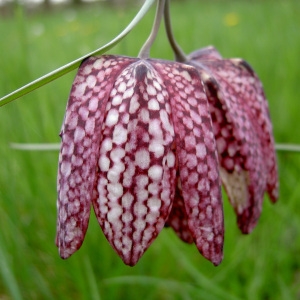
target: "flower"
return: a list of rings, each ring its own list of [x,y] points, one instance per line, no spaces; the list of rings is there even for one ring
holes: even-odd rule
[[[218,158],[207,96],[198,71],[192,66],[176,62],[115,56],[89,57],[81,64],[72,86],[61,133],[62,142],[59,160],[58,183],[58,215],[56,243],[62,258],[67,258],[80,248],[88,226],[91,204],[99,223],[108,241],[126,264],[134,266],[165,225],[173,227],[179,237],[188,242],[194,242],[202,255],[216,265],[222,261],[222,255],[224,229]]]
[[[238,225],[243,233],[250,233],[255,226],[261,213],[263,198],[265,191],[269,194],[270,199],[275,203],[278,197],[278,178],[272,126],[269,115],[268,105],[261,83],[252,68],[242,59],[222,59],[221,55],[212,47],[207,47],[190,54],[187,62],[196,67],[204,83],[207,97],[209,101],[210,109],[219,157],[221,178],[230,200],[237,214]]]
[[[184,242],[195,244],[203,256],[217,265],[221,262],[224,236],[223,210],[220,185],[222,181],[237,215],[238,225],[243,233],[250,233],[256,225],[261,213],[263,197],[266,191],[274,203],[278,197],[278,177],[273,135],[268,106],[261,83],[252,68],[242,59],[224,59],[212,46],[191,53],[185,63],[114,56],[90,57],[82,63],[73,83],[61,134],[62,140],[59,162],[58,183],[58,215],[56,243],[62,258],[67,258],[80,248],[86,232],[92,204],[99,223],[108,241],[126,264],[134,266],[164,227],[171,227]]]

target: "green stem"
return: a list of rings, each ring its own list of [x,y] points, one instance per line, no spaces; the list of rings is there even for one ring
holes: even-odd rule
[[[146,59],[149,58],[150,53],[150,49],[157,35],[159,28],[163,15],[165,3],[165,0],[158,0],[156,14],[153,26],[150,34],[147,40],[140,50],[138,57],[142,59]]]
[[[169,0],[166,0],[164,12],[164,16],[165,26],[166,31],[169,42],[173,51],[174,52],[176,61],[181,62],[186,62],[187,60],[187,58],[185,54],[175,40],[172,30],[170,15]]]
[[[300,145],[294,144],[277,144],[276,143],[275,148],[277,151],[290,152],[300,152]]]
[[[104,53],[113,47],[127,35],[138,23],[144,16],[151,6],[156,0],[146,0],[140,10],[134,18],[126,28],[116,37],[108,43],[100,48],[81,57],[53,71],[35,80],[24,86],[5,96],[0,99],[0,107],[11,102],[24,95],[31,92],[36,89],[64,75],[72,71],[80,66],[81,61],[90,56],[96,55],[100,55]]]
[[[60,148],[60,144],[58,143],[10,143],[10,147],[13,149],[21,150],[26,151],[44,151],[59,150]],[[281,152],[295,152],[300,153],[300,145],[294,144],[275,144],[275,150]]]

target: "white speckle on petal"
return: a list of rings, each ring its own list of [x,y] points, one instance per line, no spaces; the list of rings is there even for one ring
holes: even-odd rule
[[[133,93],[134,93],[134,89],[132,88],[128,88],[130,89],[126,90],[123,96],[123,98],[128,98],[132,97]]]
[[[120,172],[117,172],[119,171],[115,168],[115,164],[114,167],[108,170],[107,177],[107,178],[109,181],[110,182],[116,184],[119,182],[120,176]]]
[[[143,203],[139,202],[136,202],[134,205],[134,215],[139,217],[143,217],[147,212],[147,208],[146,207]]]
[[[149,224],[153,225],[157,222],[157,218],[158,218],[160,214],[159,210],[155,211],[156,210],[152,210],[151,213],[147,214],[146,217],[146,222],[151,223]],[[152,198],[150,199],[154,199],[154,198]],[[158,198],[155,198],[155,200],[156,199]]]
[[[85,125],[85,130],[87,134],[92,135],[94,134],[95,124],[95,119],[93,118],[88,118]]]
[[[145,169],[149,168],[150,160],[150,156],[148,151],[144,149],[140,149],[142,150],[138,150],[135,154],[135,161],[136,165],[140,167],[141,169]]]
[[[157,81],[153,81],[153,84],[156,89],[160,91],[162,90],[161,86]]]
[[[124,212],[122,215],[122,220],[124,223],[128,223],[132,221],[133,219],[133,215],[129,212]]]
[[[159,139],[163,140],[163,134],[161,126],[161,122],[159,120],[155,119],[153,120],[151,120],[149,124],[149,133],[153,135],[153,136],[157,138],[155,139]]]
[[[119,162],[125,155],[125,150],[122,148],[115,148],[111,151],[110,156],[111,160],[115,162]]]
[[[108,222],[113,223],[114,226],[119,222],[121,214],[122,214],[122,208],[120,206],[116,206],[114,207],[108,211],[107,218]]]
[[[106,172],[109,170],[110,165],[110,161],[105,155],[101,155],[99,161],[99,166],[101,171]]]
[[[89,111],[86,106],[81,106],[79,109],[78,113],[85,122],[87,120],[89,115]]]
[[[148,171],[148,174],[150,178],[154,181],[160,181],[162,178],[163,170],[161,166],[155,165],[151,167],[150,167]]]
[[[205,145],[203,144],[198,144],[196,145],[196,149],[197,157],[198,157],[202,159],[204,159],[207,154]]]
[[[84,83],[76,85],[74,93],[73,92],[74,97],[81,99],[83,96],[85,92],[86,87],[86,83]]]
[[[176,159],[174,154],[172,151],[168,153],[167,156],[167,165],[170,169],[171,168],[175,166]]]
[[[123,186],[121,184],[117,183],[112,183],[114,184],[108,184],[107,187],[108,192],[109,190],[108,198],[112,201],[114,201],[122,196],[123,192]]]
[[[61,172],[63,176],[68,177],[70,175],[71,171],[71,164],[69,162],[63,161],[60,168]]]
[[[126,209],[130,209],[132,206],[134,198],[128,191],[126,194],[124,194],[121,200],[121,202],[122,206]]]
[[[126,142],[127,138],[127,132],[124,127],[120,124],[117,124],[114,129],[113,134],[113,142],[118,145],[119,145]]]
[[[140,110],[140,117],[143,122],[147,124],[148,122],[149,124],[149,118],[150,120],[149,115],[149,111],[147,109],[143,108]]]
[[[140,106],[139,102],[138,101],[138,97],[139,96],[135,95],[131,98],[130,104],[129,111],[130,114],[134,114],[138,109]]]
[[[124,93],[126,89],[126,85],[125,82],[121,82],[119,86],[117,88],[118,92],[123,93]]]
[[[187,71],[183,71],[181,74],[186,80],[190,82],[192,79],[190,75]]]
[[[154,197],[150,198],[147,202],[147,205],[149,209],[153,212],[156,212],[160,210],[161,204],[161,200],[159,198]]]
[[[75,130],[74,135],[74,142],[77,143],[81,141],[84,137],[85,136],[85,132],[81,127],[77,127]]]
[[[161,157],[164,153],[164,148],[162,144],[155,141],[153,142],[151,142],[149,146],[149,151],[153,152],[156,158]]]
[[[155,88],[153,87],[155,86],[149,85],[147,87],[147,93],[152,96],[155,96],[156,94],[157,93]]]
[[[155,99],[151,99],[148,103],[148,109],[153,110],[159,110],[160,106],[159,108],[159,104],[157,100]]]
[[[117,110],[115,109],[111,109],[108,113],[107,117],[105,122],[107,126],[113,126],[117,123],[119,118],[119,114]]]
[[[135,172],[135,166],[134,164],[130,162],[126,167],[126,170],[123,175],[123,183],[124,187],[130,187],[132,183],[133,176]]]
[[[92,75],[89,75],[86,80],[87,84],[89,88],[93,88],[95,85],[97,81],[96,77]]]
[[[113,97],[112,101],[112,105],[117,106],[121,104],[122,102],[122,98],[118,93],[117,95]]]
[[[89,101],[89,105],[88,107],[89,111],[94,112],[98,109],[98,104],[99,100],[95,97],[94,97]]]
[[[139,218],[135,220],[134,225],[135,227],[138,232],[135,232],[133,236],[135,240],[135,235],[136,233],[136,238],[138,241],[140,233],[140,232],[144,230],[146,225],[146,221],[145,223],[144,219],[139,219]]]
[[[174,133],[174,129],[170,122],[170,119],[168,114],[166,110],[160,110],[160,117],[164,128],[168,131],[173,135]]]

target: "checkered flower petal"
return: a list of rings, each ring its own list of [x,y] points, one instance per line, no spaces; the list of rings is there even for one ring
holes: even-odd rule
[[[145,60],[112,56],[90,57],[81,65],[72,87],[62,131],[62,143],[59,163],[58,182],[58,210],[57,243],[61,257],[67,258],[81,246],[88,225],[90,206],[93,205],[99,223],[108,241],[127,265],[135,265],[165,225],[172,226],[180,237],[190,242],[194,242],[203,255],[217,265],[222,259],[224,225],[217,154],[208,102],[199,74],[195,68],[184,64],[149,59]]]
[[[169,214],[174,196],[176,171],[175,166],[175,156],[172,150],[172,145],[174,141],[174,130],[167,90],[161,77],[148,61],[140,60],[124,69],[115,81],[114,87],[111,92],[102,129],[102,138],[100,142],[100,149],[98,187],[99,197],[94,203],[95,211],[102,229],[108,240],[127,265],[135,265],[139,259],[156,237],[163,227]]]
[[[204,257],[212,261],[216,265],[220,263],[222,259],[223,239],[224,234],[223,213],[216,146],[212,128],[212,121],[210,115],[208,103],[204,88],[197,71],[192,67],[184,64],[154,61],[153,65],[160,69],[169,94],[170,102],[174,121],[176,154],[178,160],[179,178],[179,183],[181,187],[181,195],[173,201],[178,206],[183,199],[187,220],[188,228],[197,247]],[[180,189],[176,190],[180,193]]]
[[[83,241],[88,225],[92,198],[97,196],[96,175],[99,156],[101,133],[101,129],[110,93],[113,87],[114,82],[120,71],[130,63],[131,59],[120,57],[103,57],[99,59],[91,57],[84,61],[81,65],[72,86],[64,120],[61,132],[62,143],[59,158],[59,167],[57,183],[58,195],[57,205],[58,211],[57,232],[56,241],[61,257],[66,258],[79,249]]]
[[[244,61],[240,59],[222,59],[219,53],[212,46],[192,53],[189,57],[189,62],[197,68],[204,83],[209,101],[214,130],[219,156],[221,177],[230,201],[238,215],[238,225],[243,233],[250,233],[257,223],[261,212],[264,193],[267,192],[274,203],[278,197],[278,183],[277,168],[272,130],[272,125],[270,120],[268,106],[261,83],[252,68]]]

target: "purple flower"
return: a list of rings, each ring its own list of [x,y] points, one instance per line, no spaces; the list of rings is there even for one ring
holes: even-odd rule
[[[238,216],[238,225],[243,233],[250,233],[258,221],[261,212],[264,193],[268,193],[271,200],[275,202],[278,197],[278,181],[277,168],[272,130],[272,125],[270,120],[268,106],[261,83],[252,68],[244,61],[240,59],[222,59],[221,55],[212,47],[208,47],[190,54],[188,63],[196,67],[203,81],[210,108],[210,112],[213,123],[213,129],[216,140],[220,164],[220,175],[230,200]]]
[[[194,242],[202,255],[216,265],[221,263],[224,231],[218,157],[211,115],[208,102],[207,89],[202,83],[203,74],[191,65],[166,61],[115,56],[89,57],[81,65],[73,83],[61,133],[62,141],[59,161],[58,184],[58,215],[56,243],[62,258],[67,258],[80,248],[86,232],[92,205],[100,225],[108,241],[126,264],[134,266],[165,225],[171,226],[185,242]]]
[[[83,62],[73,83],[61,134],[62,142],[59,161],[58,184],[58,215],[56,243],[62,258],[67,258],[80,248],[86,232],[92,204],[99,223],[108,241],[126,264],[134,266],[164,227],[171,227],[184,242],[195,243],[202,255],[216,265],[221,262],[224,236],[223,212],[221,194],[221,179],[238,217],[238,225],[243,233],[250,233],[257,223],[261,212],[264,193],[268,193],[274,203],[278,197],[278,178],[273,136],[268,107],[261,83],[251,67],[242,59],[224,59],[212,46],[191,53],[186,63],[113,56],[91,57]]]

